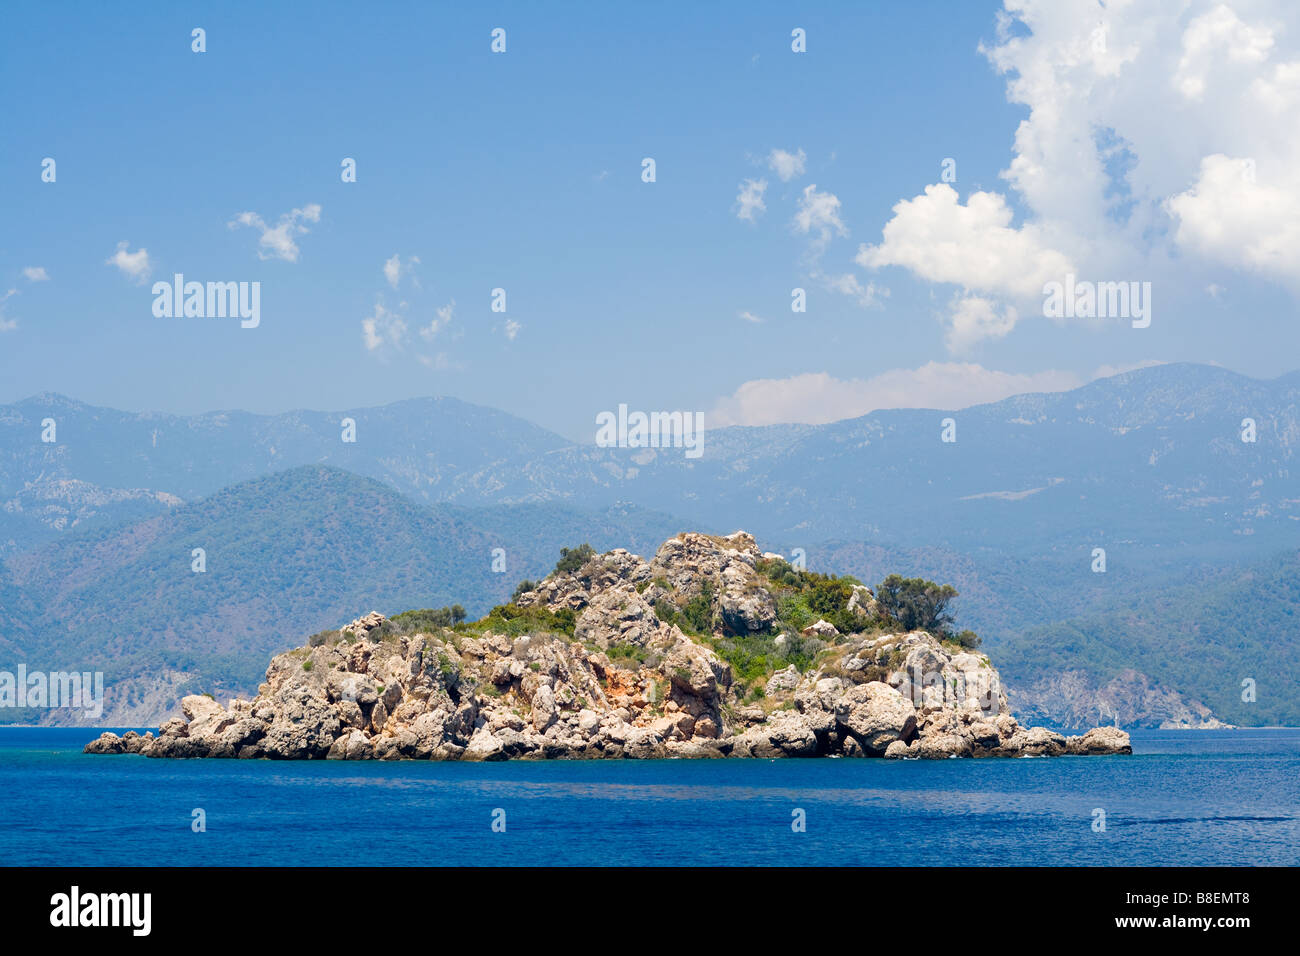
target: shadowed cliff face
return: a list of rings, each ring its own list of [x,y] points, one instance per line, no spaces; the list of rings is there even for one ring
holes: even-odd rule
[[[796,573],[780,556],[761,554],[752,537],[739,531],[723,538],[688,532],[666,541],[650,562],[621,549],[590,557],[571,570],[559,571],[473,625],[422,628],[372,613],[272,660],[255,700],[232,700],[227,708],[201,695],[184,698],[183,717],[164,722],[157,737],[105,735],[86,748],[93,753],[300,759],[443,759],[847,756],[922,757],[1131,753],[1127,733],[1104,727],[1071,739],[1040,728],[1024,729],[1009,712],[1000,679],[988,658],[921,630],[899,630],[870,589],[849,581]]]
[[[1110,722],[1127,726],[1158,726],[1162,729],[1218,729],[1232,726],[1218,719],[1208,707],[1152,680],[1149,676],[1132,669],[1125,669],[1109,681],[1100,682],[1093,675],[1077,670],[1050,672],[1033,684],[1015,687],[1014,698],[1017,712],[1025,719],[1036,719],[1056,726],[1073,727],[1085,726],[1091,721]]]

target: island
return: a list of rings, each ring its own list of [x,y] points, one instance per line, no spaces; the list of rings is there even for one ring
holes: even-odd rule
[[[459,606],[383,615],[374,611],[273,658],[255,698],[220,703],[208,695],[189,695],[156,733],[104,734],[84,747],[87,753],[181,758],[443,760],[845,757],[897,759],[1131,754],[1129,734],[1106,725],[1069,737],[1042,727],[1023,728],[1010,711],[1000,677],[972,632],[955,630],[947,611],[953,588],[892,575],[874,590],[853,578],[815,573],[759,547],[743,530],[724,537],[688,531],[666,541],[649,562],[625,550],[564,549],[555,570],[540,582],[522,581],[511,600],[471,623]]]

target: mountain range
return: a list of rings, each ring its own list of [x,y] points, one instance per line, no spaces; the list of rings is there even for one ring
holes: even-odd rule
[[[956,584],[959,623],[980,631],[1028,713],[1064,721],[1108,705],[1132,723],[1196,722],[1211,714],[1242,724],[1300,722],[1294,677],[1268,662],[1289,659],[1297,639],[1286,625],[1294,597],[1285,585],[1300,528],[1300,475],[1291,471],[1300,435],[1300,373],[1262,382],[1213,366],[1165,364],[1099,380],[1069,392],[1023,395],[958,411],[888,410],[832,424],[711,429],[696,460],[673,448],[604,448],[580,445],[505,413],[447,398],[413,400],[375,408],[262,415],[230,411],[186,417],[118,412],[47,394],[0,407],[0,653],[14,661],[104,669],[110,688],[109,712],[132,723],[154,720],[192,689],[250,692],[266,657],[373,608],[388,612],[458,603],[475,615],[508,598],[518,580],[548,572],[562,545],[648,549],[680,530],[751,531],[765,549],[804,554],[810,569],[853,574],[872,585],[892,570]],[[1241,701],[1245,671],[1271,675],[1272,691]],[[493,548],[504,549],[506,571],[492,571]],[[193,549],[205,550],[206,571],[192,571]],[[1248,611],[1233,599],[1249,593]]]

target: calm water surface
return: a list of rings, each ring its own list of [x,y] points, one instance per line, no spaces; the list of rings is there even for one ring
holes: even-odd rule
[[[489,764],[155,760],[131,756],[87,756],[79,751],[99,731],[0,727],[0,865],[501,865],[505,864],[1052,865],[1300,865],[1300,730],[1136,731],[1132,757],[918,761],[857,760],[521,762]],[[806,813],[807,831],[792,832],[792,810]],[[206,833],[191,830],[195,808],[206,812]],[[505,810],[506,833],[492,832],[493,812]],[[1093,831],[1096,808],[1105,812],[1106,831]]]

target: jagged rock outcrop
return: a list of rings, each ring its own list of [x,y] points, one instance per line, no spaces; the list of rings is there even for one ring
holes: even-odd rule
[[[179,757],[463,760],[850,756],[900,758],[1079,755],[1131,753],[1127,733],[1108,726],[1071,738],[1040,728],[1022,728],[1010,714],[999,676],[988,658],[924,632],[893,630],[870,589],[856,584],[830,616],[862,628],[847,634],[820,618],[800,629],[778,619],[779,600],[791,600],[791,590],[766,574],[774,559],[760,553],[751,535],[740,532],[724,538],[688,533],[667,541],[649,563],[621,549],[592,557],[576,570],[552,575],[516,600],[509,614],[491,616],[476,624],[405,635],[375,611],[341,628],[334,640],[289,651],[272,659],[256,698],[222,705],[206,696],[185,697],[181,716],[164,722],[155,736],[105,734],[85,747],[86,753]],[[770,667],[755,678],[755,647]],[[738,679],[726,655],[740,661],[747,680]]]

